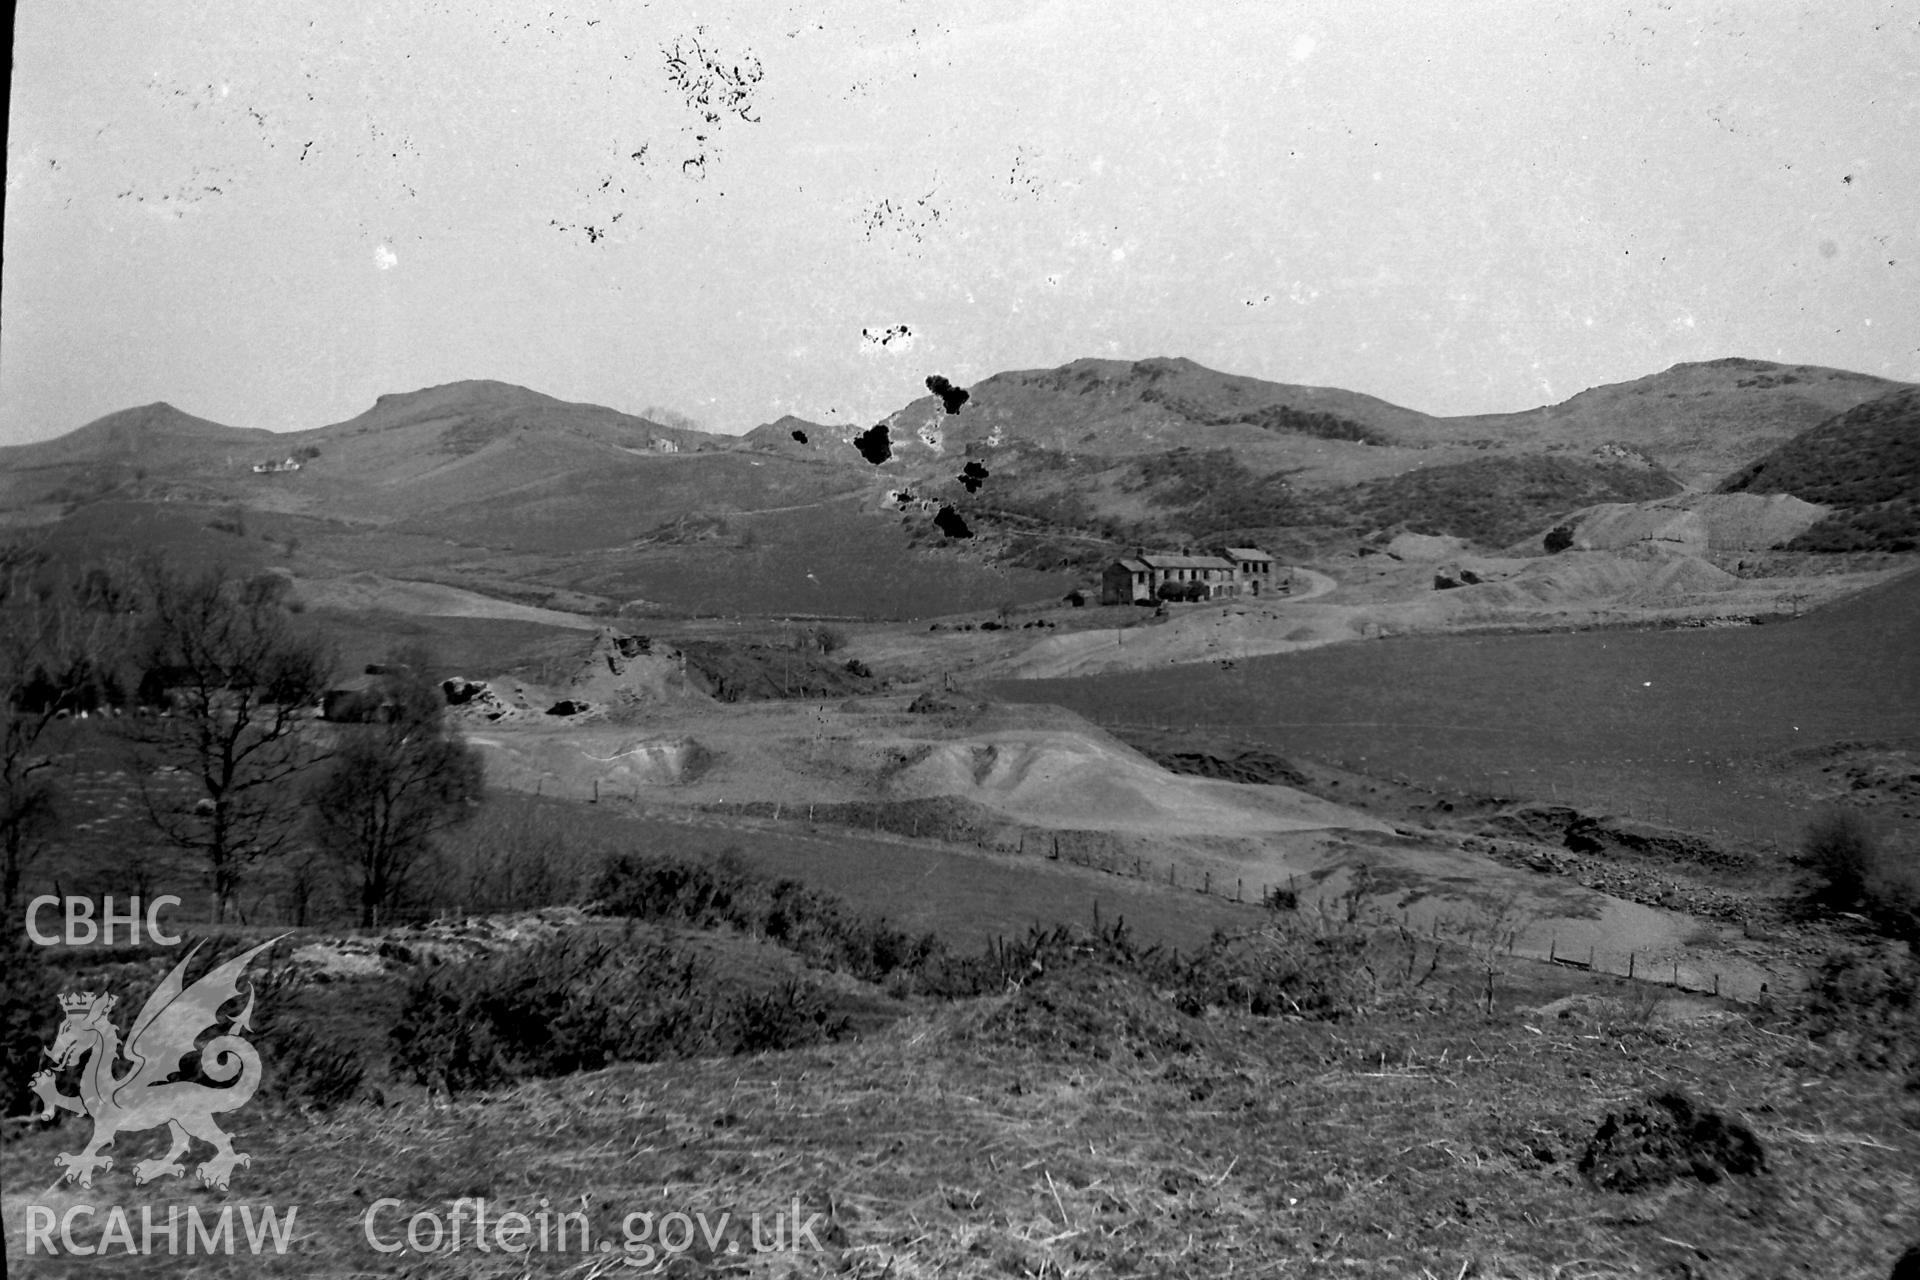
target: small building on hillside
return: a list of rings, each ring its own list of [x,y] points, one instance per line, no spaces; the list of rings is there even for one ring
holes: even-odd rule
[[[1112,562],[1102,573],[1101,603],[1106,604],[1142,603],[1167,598],[1175,587],[1189,599],[1215,599],[1242,594],[1241,573],[1235,562],[1222,555],[1202,555],[1144,552]],[[1271,581],[1271,557],[1266,557],[1267,581]]]
[[[256,474],[266,474],[297,471],[301,469],[301,462],[292,456],[280,461],[271,461],[254,464],[251,469]]]

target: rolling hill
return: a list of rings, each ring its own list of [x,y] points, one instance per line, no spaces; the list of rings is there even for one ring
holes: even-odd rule
[[[1843,412],[1785,443],[1745,467],[1720,486],[1723,493],[1785,494],[1838,509],[1794,540],[1795,549],[1828,551],[1871,550],[1906,551],[1920,545],[1920,388],[1906,388]]]
[[[736,438],[678,427],[496,381],[467,381],[386,396],[350,420],[283,434],[213,424],[159,403],[110,415],[56,440],[0,450],[0,517],[15,525],[53,521],[89,502],[168,503],[171,523],[218,527],[245,507],[253,535],[302,552],[312,575],[368,570],[534,593],[557,586],[667,604],[737,560],[739,590],[693,594],[732,609],[770,592],[794,608],[817,593],[807,555],[775,559],[748,517],[798,511],[764,527],[804,543],[859,511],[888,516],[892,591],[920,572],[952,576],[959,544],[933,525],[936,511],[950,506],[972,532],[963,558],[1034,570],[1086,569],[1118,544],[1203,542],[1231,533],[1308,546],[1396,527],[1502,545],[1580,507],[1663,497],[1752,463],[1802,433],[1871,400],[1891,405],[1848,429],[1887,433],[1913,403],[1896,383],[1840,371],[1736,359],[1682,366],[1525,413],[1442,419],[1346,390],[1282,384],[1209,370],[1187,359],[1079,360],[1054,369],[1002,372],[963,389],[930,376],[929,391],[861,434],[789,416]],[[291,457],[300,469],[256,474],[254,464]],[[931,608],[916,587],[911,613]]]
[[[249,474],[252,463],[285,456],[288,438],[262,429],[235,428],[190,415],[166,403],[158,402],[112,413],[53,440],[0,448],[0,510],[16,510],[42,505],[80,502],[109,494],[171,496],[180,492],[218,496],[201,483],[207,476]]]
[[[1901,384],[1877,377],[1833,369],[1738,358],[1675,365],[1660,374],[1583,391],[1564,402],[1521,413],[1443,419],[1440,437],[1453,440],[1484,438],[1503,446],[1553,450],[1587,449],[1613,442],[1641,453],[1694,488],[1709,487],[1730,472],[1829,417],[1899,389]]]

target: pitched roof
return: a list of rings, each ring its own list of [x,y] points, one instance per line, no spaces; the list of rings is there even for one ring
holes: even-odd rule
[[[1273,559],[1272,554],[1262,549],[1249,547],[1229,547],[1223,549],[1223,555],[1230,559],[1246,559],[1269,560]]]
[[[1141,560],[1130,558],[1124,558],[1114,563],[1119,567],[1131,572],[1146,572],[1150,566]]]
[[[1208,569],[1229,570],[1233,568],[1230,562],[1219,557],[1172,554],[1149,554],[1140,557],[1149,567],[1167,569]]]

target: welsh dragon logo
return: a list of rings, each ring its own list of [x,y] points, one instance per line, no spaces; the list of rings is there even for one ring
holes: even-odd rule
[[[82,1152],[55,1155],[55,1162],[66,1167],[65,1179],[91,1188],[94,1171],[111,1167],[112,1158],[101,1153],[122,1132],[168,1126],[173,1144],[164,1156],[135,1163],[135,1181],[143,1184],[163,1174],[180,1178],[186,1171],[180,1160],[195,1137],[214,1146],[215,1154],[197,1167],[201,1183],[225,1191],[235,1165],[249,1165],[252,1157],[236,1150],[213,1116],[241,1108],[254,1095],[261,1078],[261,1060],[255,1048],[239,1034],[250,1030],[255,1000],[250,986],[245,1008],[229,1023],[227,1030],[200,1047],[202,1073],[221,1087],[172,1078],[203,1032],[218,1023],[220,1007],[238,996],[238,979],[252,959],[281,939],[275,938],[224,962],[187,987],[182,976],[202,944],[196,944],[151,994],[122,1044],[110,1017],[118,998],[84,991],[59,997],[66,1018],[49,1053],[56,1066],[35,1074],[30,1086],[45,1104],[42,1120],[61,1110],[88,1115],[94,1122],[93,1137]],[[84,1058],[77,1097],[59,1093],[54,1073]],[[122,1075],[113,1074],[121,1057],[131,1064]]]

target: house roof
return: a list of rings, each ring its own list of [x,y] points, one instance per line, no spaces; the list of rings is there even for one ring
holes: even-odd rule
[[[1233,567],[1230,562],[1219,557],[1170,554],[1149,554],[1139,558],[1149,567],[1165,569],[1214,569],[1227,570]]]
[[[1116,566],[1130,572],[1145,572],[1151,567],[1141,560],[1130,558],[1124,558],[1116,562]]]
[[[1223,555],[1230,559],[1236,559],[1270,560],[1274,557],[1270,553],[1258,548],[1246,547],[1229,547],[1223,549]]]

